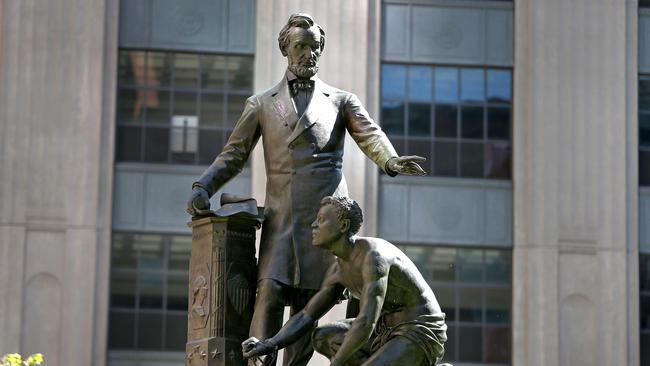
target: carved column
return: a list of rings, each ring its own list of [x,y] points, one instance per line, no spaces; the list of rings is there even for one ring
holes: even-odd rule
[[[195,220],[188,224],[192,230],[192,247],[189,272],[188,321],[188,337],[185,362],[185,366],[199,366],[246,365],[242,359],[241,342],[247,338],[252,315],[255,296],[256,272],[255,247],[255,231],[259,223],[255,219],[237,216],[227,217],[207,217]]]

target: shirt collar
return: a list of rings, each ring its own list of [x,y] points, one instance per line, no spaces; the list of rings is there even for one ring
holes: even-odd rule
[[[298,79],[298,77],[292,72],[288,69],[287,68],[285,75],[288,82]],[[316,79],[316,74],[314,75],[307,80],[310,80],[315,81]]]

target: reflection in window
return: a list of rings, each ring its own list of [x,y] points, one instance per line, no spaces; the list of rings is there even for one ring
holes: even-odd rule
[[[245,101],[252,93],[253,56],[218,55],[123,50],[119,53],[117,120],[116,161],[189,164],[210,164],[223,145],[244,108]],[[211,137],[202,140],[203,135]]]
[[[187,285],[191,240],[189,236],[126,233],[114,232],[112,243],[109,337],[109,348],[115,350],[184,350],[187,332]]]
[[[511,288],[512,252],[508,249],[497,249],[419,246],[415,245],[400,245],[400,247],[416,265],[431,287],[446,317],[449,339],[445,345],[445,361],[453,363],[463,362],[489,364],[509,364],[511,352],[511,325],[512,292]]]
[[[510,179],[511,169],[512,71],[508,69],[468,67],[445,67],[383,63],[382,68],[382,96],[381,121],[382,127],[393,142],[398,141],[397,152],[404,155],[422,155],[429,158],[424,167],[430,175],[441,176]]]
[[[639,113],[638,117],[639,121],[639,181],[640,185],[650,185],[650,76],[646,75],[642,75],[639,79],[639,96],[638,100],[639,106]]]

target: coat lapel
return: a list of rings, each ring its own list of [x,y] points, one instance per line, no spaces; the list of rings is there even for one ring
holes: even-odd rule
[[[316,77],[314,77],[314,90],[310,101],[302,117],[298,121],[291,135],[286,140],[288,144],[292,144],[302,133],[311,128],[317,123],[320,115],[320,109],[328,103],[328,98],[324,93],[324,84]]]
[[[293,127],[298,119],[298,116],[296,112],[292,101],[289,92],[288,83],[286,77],[281,80],[278,86],[277,94],[275,94],[273,103],[274,109],[282,121],[288,125]]]

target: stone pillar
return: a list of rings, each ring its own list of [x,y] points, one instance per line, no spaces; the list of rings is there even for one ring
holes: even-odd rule
[[[255,232],[260,223],[252,218],[231,217],[207,217],[192,221],[189,225],[192,230],[192,245],[189,274],[188,313],[188,340],[186,345],[185,366],[227,366],[246,365],[242,359],[241,344],[247,338],[254,307],[256,287]]]
[[[106,326],[108,299],[108,265],[110,261],[110,218],[114,131],[113,113],[114,109],[117,20],[117,0],[64,0],[55,2],[28,0],[0,2],[0,171],[0,294],[0,352],[43,353],[47,365],[84,366],[105,364]]]
[[[520,0],[515,3],[514,128],[514,145],[513,352],[513,366],[569,365],[638,365],[638,317],[637,254],[637,206],[636,67],[636,1],[584,0],[567,1],[561,0],[540,1]]]

